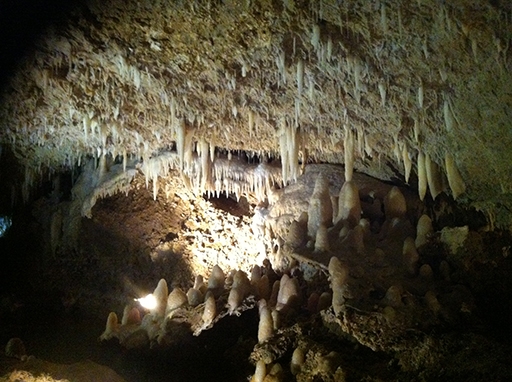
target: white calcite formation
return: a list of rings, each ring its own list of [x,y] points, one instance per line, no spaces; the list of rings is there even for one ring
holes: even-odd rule
[[[423,214],[419,219],[417,225],[416,237],[415,242],[416,247],[419,247],[423,245],[427,242],[429,237],[433,232],[432,219],[427,215]]]
[[[304,349],[300,348],[302,347],[298,347],[293,351],[290,365],[291,373],[294,375],[298,374],[304,364],[305,360],[305,354]]]
[[[158,283],[153,293],[156,301],[156,307],[150,310],[150,313],[159,318],[163,318],[165,315],[167,305],[168,295],[169,295],[167,283],[165,279],[161,279]]]
[[[345,295],[345,291],[347,286],[349,274],[349,270],[347,266],[341,263],[337,257],[332,257],[329,262],[329,266],[328,266],[331,283],[332,295],[332,306],[336,315],[340,313],[346,301]]]
[[[188,299],[187,294],[184,293],[182,289],[177,287],[173,289],[171,293],[169,295],[167,301],[167,310],[166,314],[168,314],[173,311],[183,306],[189,302]]]
[[[407,208],[406,201],[404,196],[398,187],[393,186],[384,199],[384,211],[386,218],[390,220],[394,218],[403,218],[407,212]]]
[[[361,216],[361,206],[359,196],[359,192],[357,187],[355,183],[351,181],[346,181],[343,185],[339,193],[338,212],[336,221],[347,221],[351,227],[352,227],[358,224]]]
[[[466,189],[465,183],[459,171],[452,154],[446,152],[445,159],[445,163],[446,173],[448,180],[449,185],[453,195],[454,199],[457,199],[460,195],[464,193]]]
[[[210,290],[205,297],[205,301],[204,310],[202,317],[202,319],[205,325],[210,325],[214,319],[217,313],[215,297],[213,293]]]
[[[259,314],[258,337],[258,343],[262,343],[266,341],[271,338],[274,332],[274,325],[271,310],[268,306],[264,305],[259,310]]]
[[[207,285],[201,276],[195,277],[186,295],[181,288],[174,288],[165,300],[165,306],[149,309],[127,307],[120,324],[115,313],[109,315],[102,339],[116,338],[126,347],[147,346],[153,342],[163,345],[173,342],[172,329],[174,324],[187,323],[194,335],[210,329],[226,316],[239,316],[249,309],[258,309],[258,328],[254,335],[257,341],[251,359],[257,367],[252,380],[276,380],[290,374],[302,379],[314,370],[315,375],[340,375],[338,355],[332,351],[310,356],[303,342],[294,339],[317,318],[331,328],[337,328],[374,350],[392,350],[412,330],[419,330],[415,321],[421,317],[427,325],[435,325],[445,316],[457,323],[462,298],[467,307],[472,305],[466,293],[454,293],[451,284],[452,266],[442,258],[431,260],[434,255],[424,256],[427,241],[435,239],[432,219],[426,215],[417,195],[389,185],[374,184],[354,173],[352,181],[346,182],[329,173],[325,176],[309,181],[310,193],[301,190],[304,203],[295,203],[293,208],[284,208],[281,203],[287,202],[285,196],[268,210],[271,217],[274,209],[286,212],[281,224],[288,224],[292,233],[284,231],[283,236],[273,236],[277,230],[270,230],[270,239],[279,242],[278,265],[274,268],[269,260],[249,266],[250,276],[240,269],[223,270],[216,264],[211,270]],[[327,195],[326,179],[332,180],[331,186],[336,192],[344,187],[339,204],[343,216],[332,226],[332,212],[324,214],[322,204],[310,203],[312,195]],[[299,230],[306,238],[310,215],[316,228],[316,237],[308,243],[298,235]],[[153,294],[158,302],[167,284],[161,279]],[[378,213],[370,209],[377,202],[384,209]],[[368,198],[364,192],[371,193],[372,203],[360,203]],[[330,226],[318,223],[324,215]],[[286,367],[275,366],[285,359]]]
[[[333,213],[329,188],[329,182],[327,178],[323,176],[319,176],[316,180],[314,190],[309,202],[308,215],[308,236],[315,239],[318,228],[321,224],[327,227],[331,226]]]

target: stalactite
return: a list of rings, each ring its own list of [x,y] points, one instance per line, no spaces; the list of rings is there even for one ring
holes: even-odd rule
[[[410,182],[409,181],[410,176],[412,168],[412,163],[410,155],[407,148],[406,144],[404,144],[402,148],[402,154],[404,165],[404,169],[405,175],[404,173],[406,183]]]
[[[449,185],[453,195],[454,199],[456,199],[465,192],[465,184],[463,180],[455,163],[454,159],[452,155],[446,152],[445,157],[445,167]]]
[[[296,74],[297,88],[299,98],[302,95],[304,79],[304,63],[302,59],[299,59],[298,63],[297,64],[297,72]]]
[[[429,154],[426,154],[425,159],[425,163],[427,179],[428,187],[433,200],[443,191],[441,174],[438,165],[432,161]]]
[[[354,136],[352,131],[347,127],[345,127],[344,149],[345,171],[345,181],[349,181],[352,180],[354,164]]]
[[[424,201],[423,200],[426,194],[427,188],[427,176],[425,162],[425,156],[421,150],[418,154],[417,160],[418,182],[418,191],[420,200]]]

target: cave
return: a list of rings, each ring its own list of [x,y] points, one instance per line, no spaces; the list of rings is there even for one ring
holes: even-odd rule
[[[0,381],[256,381],[512,381],[512,54],[512,7],[507,1],[221,0],[51,0],[43,3],[27,0],[0,9],[0,294]]]

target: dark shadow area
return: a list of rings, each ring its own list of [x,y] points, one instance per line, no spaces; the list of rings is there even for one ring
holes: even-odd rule
[[[62,27],[68,23],[70,15],[76,8],[85,3],[83,0],[49,0],[45,1],[29,0],[19,0],[17,1],[2,1],[0,13],[0,90],[3,90],[19,65],[22,61],[24,57],[32,51],[36,45],[41,35],[45,33],[49,28],[58,28]]]
[[[213,196],[211,197],[204,196],[205,200],[207,200],[216,208],[237,217],[247,216],[251,215],[250,205],[246,197],[242,196],[238,202],[235,195],[226,195],[226,192],[222,192],[218,197]]]

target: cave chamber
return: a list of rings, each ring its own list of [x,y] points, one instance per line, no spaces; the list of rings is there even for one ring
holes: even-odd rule
[[[0,108],[0,309],[2,354],[0,364],[0,381],[412,381],[512,381],[512,277],[512,85],[512,9],[508,1],[345,1],[323,0],[171,1],[99,0],[64,2],[53,1],[22,11],[16,8],[2,23],[2,90]]]

